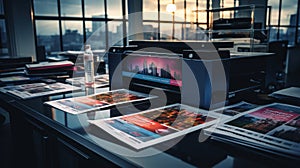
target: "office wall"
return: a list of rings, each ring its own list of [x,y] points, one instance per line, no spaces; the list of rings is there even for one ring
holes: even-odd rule
[[[7,18],[7,24],[9,40],[10,51],[10,55],[13,57],[19,57],[32,56],[35,60],[36,51],[35,53],[35,48],[34,29],[32,19],[31,0],[7,0],[5,6],[6,10],[5,10]]]

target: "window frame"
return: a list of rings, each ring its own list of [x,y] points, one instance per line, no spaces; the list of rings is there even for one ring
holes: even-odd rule
[[[299,31],[300,25],[299,27],[300,8],[299,10],[300,4],[300,0],[297,1],[297,10],[295,14],[296,14],[296,24],[294,25],[283,25],[281,24],[281,20],[283,16],[281,15],[282,11],[282,4],[283,0],[278,0],[279,7],[278,10],[279,14],[278,15],[278,20],[277,24],[271,24],[271,21],[268,21],[267,25],[266,25],[269,31],[271,27],[277,28],[276,36],[276,40],[282,40],[281,38],[281,34],[280,32],[281,28],[291,28],[295,30],[295,36],[293,40],[288,42],[291,43],[296,46],[300,44],[300,39],[298,42]],[[272,10],[271,11],[272,13]]]
[[[4,22],[4,26],[6,30],[5,35],[6,36],[6,46],[3,46],[3,44],[5,44],[5,43],[3,43],[1,39],[0,40],[1,40],[0,43],[1,43],[0,48],[1,50],[6,49],[7,49],[7,53],[2,53],[2,50],[0,53],[0,57],[7,56],[10,54],[9,40],[10,40],[8,35],[8,31],[7,31],[8,29],[6,13],[6,0],[2,0],[3,6],[2,5],[3,13],[0,13],[0,20],[3,20]],[[1,31],[0,33],[2,33]]]
[[[106,27],[105,28],[105,49],[108,50],[109,46],[109,35],[107,23],[111,21],[122,22],[123,24],[122,33],[123,37],[126,37],[126,26],[128,21],[125,16],[126,12],[126,0],[121,0],[122,7],[121,5],[121,7],[123,16],[119,19],[115,18],[110,18],[108,17],[107,8],[107,1],[109,0],[104,0],[104,7],[105,17],[101,18],[85,17],[85,1],[87,0],[81,0],[81,9],[82,15],[80,16],[62,16],[61,11],[61,0],[57,0],[58,16],[43,16],[35,15],[34,6],[34,0],[31,0],[32,6],[33,20],[34,34],[34,38],[37,39],[38,37],[37,32],[36,21],[44,21],[51,20],[58,21],[60,46],[60,51],[65,51],[64,47],[63,38],[63,33],[64,35],[62,22],[65,21],[78,21],[82,22],[83,28],[82,27],[83,32],[82,33],[83,42],[84,44],[87,40],[86,27],[86,23],[87,21],[96,22],[105,22]],[[125,39],[127,38],[123,39],[123,46],[127,45],[127,40]],[[37,40],[35,40],[35,45],[37,49],[38,44]],[[55,51],[50,51],[53,52]]]
[[[108,0],[104,0],[105,17],[101,18],[85,17],[85,0],[81,0],[82,17],[73,17],[61,16],[61,0],[57,0],[58,16],[39,16],[35,15],[34,10],[34,0],[30,0],[32,1],[33,18],[34,26],[34,30],[35,40],[37,37],[36,26],[35,22],[38,20],[57,20],[59,23],[60,48],[61,51],[64,51],[63,42],[62,21],[81,21],[83,26],[83,42],[87,41],[86,28],[86,21],[104,22],[106,23],[105,34],[105,42],[106,46],[105,47],[108,51],[109,43],[109,35],[107,23],[111,21],[123,22],[122,36],[123,34],[123,44],[125,47],[128,43],[126,33],[127,35],[127,25],[128,19],[126,18],[127,12],[126,8],[127,2],[126,0],[121,0],[122,7],[122,14],[123,14],[122,18],[109,18],[108,13],[107,6]],[[143,24],[148,23],[157,23],[158,27],[157,28],[157,40],[161,40],[161,24],[166,23],[182,24],[185,27],[190,27],[194,24],[197,28],[201,25],[205,25],[208,27],[209,14],[207,13],[206,18],[207,16],[207,21],[205,22],[200,21],[198,17],[197,18],[198,12],[195,13],[196,17],[194,21],[187,21],[187,0],[184,0],[183,11],[184,9],[183,21],[162,20],[161,15],[161,0],[157,0],[157,19],[153,19],[143,20]],[[296,25],[281,25],[281,21],[282,15],[281,16],[282,8],[282,0],[278,0],[279,8],[278,23],[271,24],[270,19],[266,24],[266,28],[270,29],[272,27],[276,28],[277,30],[276,40],[280,40],[281,35],[280,28],[291,28],[295,29],[295,37],[293,40],[294,45],[299,45],[300,41],[298,41],[299,30],[300,0],[298,0],[296,18]],[[209,9],[211,6],[212,0],[206,0],[206,9]],[[196,4],[196,9],[198,9],[200,4],[201,0],[194,0]],[[183,35],[182,39],[186,39],[186,34],[184,31]],[[234,6],[238,1],[234,0]],[[271,8],[269,8],[268,12],[271,13]],[[0,15],[0,19],[5,17]],[[36,40],[36,46],[38,45]],[[183,30],[186,31],[186,29]]]

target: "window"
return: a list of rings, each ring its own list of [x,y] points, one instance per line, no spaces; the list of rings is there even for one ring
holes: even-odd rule
[[[49,52],[48,55],[51,55],[51,51],[59,51],[62,49],[60,48],[61,44],[59,32],[59,22],[54,20],[55,21],[49,20],[51,21],[45,20],[37,20],[35,26],[36,24],[37,43],[38,46],[44,46],[46,51]]]
[[[270,23],[272,25],[276,25],[278,24],[279,14],[279,0],[268,0],[268,6],[271,6],[271,16],[273,16],[269,18],[271,18]]]
[[[195,22],[196,20],[195,21],[196,12],[192,12],[195,10],[197,10],[196,1],[194,0],[186,0],[186,21],[189,22]]]
[[[40,0],[34,0],[34,7],[35,15],[42,16],[58,16],[57,0],[46,0],[48,1]],[[47,6],[47,8],[44,7]]]
[[[93,49],[107,49],[113,45],[124,45],[123,37],[125,37],[126,32],[124,32],[127,20],[123,18],[124,8],[126,11],[126,4],[125,0],[47,0],[49,1],[41,0],[32,0],[33,9],[34,13],[33,17],[35,25],[36,45],[45,47],[47,55],[56,55],[59,51],[77,50],[75,51],[81,50],[84,43],[90,43]],[[121,7],[124,5],[125,8]]]
[[[8,54],[8,45],[7,38],[6,23],[5,19],[4,4],[3,0],[0,0],[0,56],[7,56]]]
[[[92,0],[94,1],[89,0],[85,0],[85,17],[94,18],[105,18],[105,13],[104,0]]]
[[[144,22],[143,25],[144,39],[151,40],[157,40],[158,38],[158,22]]]
[[[172,23],[161,23],[160,25],[161,27],[161,31],[160,33],[161,37],[159,37],[163,40],[169,40],[173,37],[171,37],[172,33]]]
[[[221,0],[221,2],[220,7],[223,8],[233,7],[235,6],[234,1],[235,0]],[[220,15],[222,16],[220,17],[226,18],[224,17],[229,18],[233,18],[234,16],[233,11],[222,11]]]
[[[235,5],[236,0],[221,0],[221,5],[220,3],[221,7],[227,8],[228,7],[235,7],[236,3]]]
[[[0,15],[4,15],[4,5],[3,0],[0,0],[0,5],[1,3],[0,8]]]
[[[158,18],[158,0],[143,0],[143,19],[146,20],[156,20],[157,22]]]
[[[82,17],[82,9],[81,0],[60,0],[61,14],[61,16],[66,17]]]
[[[107,0],[107,12],[108,18],[119,19],[121,19],[123,15],[122,12],[122,0]]]
[[[108,32],[109,32],[108,36],[108,40],[109,46],[117,45],[118,46],[122,46],[123,44],[123,38],[118,38],[121,37],[125,37],[121,35],[123,34],[123,27],[124,26],[122,22],[120,21],[112,21],[108,22]]]
[[[3,56],[8,55],[7,37],[6,30],[6,26],[5,21],[4,19],[0,19],[0,34],[1,32],[0,37],[0,56]]]
[[[197,33],[198,29],[202,30],[206,28],[207,17],[206,14],[200,15],[194,11],[198,9],[207,9],[207,4],[210,0],[143,0],[143,19],[144,31],[146,31],[144,34],[144,38],[148,40],[155,39],[171,39],[174,34],[174,38],[181,40],[203,40],[203,38],[198,38]],[[174,13],[174,21],[172,13],[168,12],[167,9],[168,4],[174,4],[176,5],[176,9]],[[152,31],[150,34],[150,30]]]
[[[283,0],[282,3],[281,12],[280,25],[287,26],[292,26],[292,23],[293,25],[294,23],[293,27],[294,25],[295,27],[295,22],[293,23],[291,21],[291,17],[292,15],[296,15],[297,11],[297,5],[294,5],[298,3],[298,0]]]
[[[106,49],[107,42],[106,37],[106,22],[104,21],[86,21],[85,23],[86,29],[87,43],[90,44],[91,44],[92,49]]]
[[[281,40],[288,40],[290,45],[294,45],[298,43],[299,43],[299,34],[297,31],[299,25],[296,25],[297,17],[299,14],[298,8],[299,8],[298,4],[299,4],[298,0],[269,0],[268,2],[268,6],[271,6],[271,18],[269,27],[270,41]],[[295,34],[297,33],[298,35]]]
[[[160,20],[167,21],[172,21],[172,14],[167,11],[167,6],[168,4],[172,4],[172,0],[163,0],[163,1],[161,0],[160,3]],[[175,11],[174,13],[176,14],[177,12]],[[174,0],[175,2],[176,5],[176,1]]]
[[[195,22],[199,23],[199,24],[202,29],[204,25],[205,27],[208,20],[207,19],[207,15],[205,14],[200,14],[200,16],[198,12],[197,21]],[[198,0],[198,9],[207,9],[207,2],[205,1]]]
[[[83,31],[83,26],[82,21],[62,21],[62,29],[63,33],[62,35],[63,49],[66,50],[74,50],[76,51],[81,50],[83,43],[83,35],[82,37]]]
[[[80,50],[82,45],[86,42],[90,43],[94,49],[107,49],[112,45],[126,45],[127,21],[127,16],[123,16],[127,10],[127,0],[50,0],[46,1],[42,0],[32,0],[34,14],[34,18],[37,46],[44,46],[48,54],[54,53],[58,51],[75,50]],[[185,40],[201,40],[205,39],[203,32],[207,27],[207,15],[204,11],[202,14],[194,10],[216,7],[230,7],[239,5],[239,0],[219,0],[220,4],[215,3],[218,1],[208,0],[143,0],[143,20],[144,38],[148,40],[155,39],[171,39],[173,34],[176,39]],[[272,6],[271,11],[271,18],[268,22],[269,34],[270,40],[289,40],[289,44],[296,44],[299,40],[298,25],[296,25],[297,9],[298,0],[268,0],[268,5]],[[3,12],[3,5],[0,6],[1,46],[6,46],[6,35],[5,24]],[[176,5],[176,9],[173,21],[173,15],[166,10],[167,5],[173,3]],[[1,4],[4,0],[0,0]]]

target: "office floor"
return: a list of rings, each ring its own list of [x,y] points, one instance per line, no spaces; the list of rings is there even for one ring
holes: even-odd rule
[[[11,167],[10,164],[12,160],[12,145],[11,141],[12,141],[10,128],[9,117],[8,113],[2,109],[0,107],[0,114],[5,116],[5,122],[1,125],[0,126],[0,167],[3,168],[7,168]]]

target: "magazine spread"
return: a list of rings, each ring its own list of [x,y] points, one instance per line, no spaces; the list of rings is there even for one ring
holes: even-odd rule
[[[224,138],[229,140],[238,142],[250,146],[254,146],[262,148],[266,148],[271,151],[276,151],[280,153],[286,153],[300,156],[300,107],[285,104],[277,103],[266,105],[249,111],[243,114],[240,114],[226,121],[222,124],[216,127],[206,129],[207,133],[209,133],[218,138]]]
[[[5,93],[12,90],[24,90],[33,88],[37,87],[41,87],[46,86],[46,83],[33,83],[31,84],[14,85],[7,85],[9,86],[0,87],[0,91],[4,93]]]
[[[96,88],[100,87],[104,87],[109,85],[109,75],[107,74],[103,74],[105,75],[101,75],[95,76],[95,86]],[[84,83],[84,77],[75,77],[77,78],[72,78],[66,79],[66,82],[76,86],[79,86]]]
[[[229,117],[234,116],[241,113],[248,111],[255,108],[259,107],[258,105],[249,103],[247,102],[241,101],[243,102],[239,102],[239,103],[224,107],[214,110],[213,111],[215,112]]]
[[[4,77],[0,78],[0,82],[8,82],[23,81],[30,80],[30,78],[29,77],[19,76],[11,76],[7,77]]]
[[[136,149],[140,149],[148,147],[170,139],[178,137],[184,135],[188,133],[211,125],[218,121],[217,116],[208,116],[208,111],[196,108],[181,104],[174,104],[166,106],[133,114],[116,117],[112,118],[96,120],[89,120],[90,123],[95,125],[120,140],[131,146]]]
[[[41,96],[49,95],[53,94],[66,92],[80,89],[81,88],[71,86],[71,85],[61,83],[57,82],[52,84],[40,83],[27,84],[12,86],[7,86],[0,88],[0,91],[5,93],[9,93],[17,96],[23,99],[27,99],[36,97]]]
[[[120,104],[139,101],[146,100],[154,98],[156,98],[156,96],[144,94],[142,93],[132,91],[125,89],[118,89],[120,90],[116,90],[105,92],[97,93],[92,95],[79,97],[63,99],[52,101],[45,102],[45,103],[63,111],[74,114],[78,114],[96,110]]]

